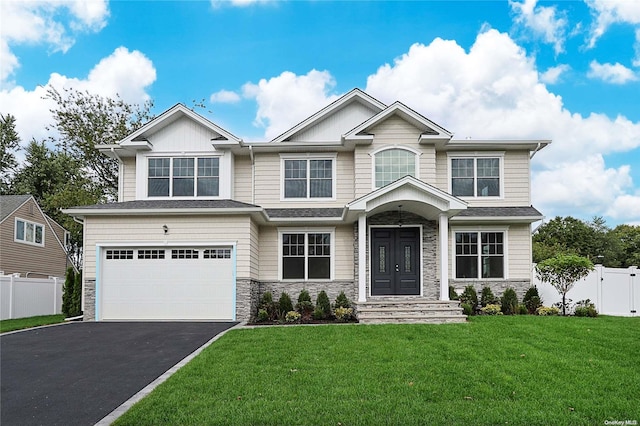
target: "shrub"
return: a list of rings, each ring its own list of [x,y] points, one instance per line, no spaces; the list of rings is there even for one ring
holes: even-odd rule
[[[524,304],[519,304],[518,307],[517,314],[520,315],[525,315],[529,314],[529,312],[527,308]]]
[[[557,307],[553,306],[554,307],[548,307],[540,306],[542,307],[537,308],[536,313],[537,315],[542,316],[552,316],[559,315],[560,311],[561,310]]]
[[[527,309],[529,314],[535,314],[538,307],[542,306],[542,300],[539,295],[537,287],[533,286],[528,289],[523,298],[523,303]]]
[[[482,308],[481,309],[482,314],[487,315],[500,315],[504,314],[501,311],[501,306],[497,304],[489,304]]]
[[[452,300],[458,300],[459,298],[459,297],[453,286],[449,286],[449,299]]]
[[[320,310],[322,313],[322,318],[318,319],[325,319],[331,317],[331,308],[329,299],[326,292],[323,290],[317,295],[316,306],[316,310]],[[315,313],[313,318],[317,319],[319,318],[315,318]]]
[[[69,267],[66,272],[66,277],[65,282],[63,287],[62,308],[62,313],[67,317],[72,317],[73,305],[73,292],[75,284],[75,273],[73,268]]]
[[[263,293],[260,299],[258,309],[261,309],[267,312],[269,319],[275,319],[277,315],[277,307],[273,300],[272,292],[266,291],[268,292]]]
[[[460,295],[459,298],[461,304],[465,304],[469,305],[471,313],[465,315],[472,315],[474,314],[478,304],[478,299],[476,291],[474,287],[468,284]]]
[[[269,320],[270,318],[270,316],[266,309],[259,309],[258,311],[257,318],[257,322],[265,322]]]
[[[506,315],[513,315],[517,313],[518,307],[518,301],[517,296],[515,292],[512,288],[507,288],[503,294],[501,301],[501,308],[502,312]]]
[[[347,297],[343,291],[341,291],[339,295],[337,297],[335,301],[334,306],[335,309],[340,308],[351,308],[352,306],[351,302]]]
[[[491,289],[489,287],[485,286],[484,288],[483,286],[481,293],[480,304],[482,307],[486,307],[487,305],[494,304],[497,302],[496,298],[493,293]]]
[[[351,320],[353,315],[353,308],[337,307],[335,310],[335,316],[338,321],[343,321],[345,322]]]
[[[325,318],[325,314],[323,310],[320,308],[318,307],[317,306],[313,312],[312,317],[315,320],[321,320]]]
[[[462,303],[461,306],[463,310],[463,314],[469,316],[473,315],[473,309],[470,304],[466,303]]]
[[[282,293],[278,301],[278,304],[279,316],[283,316],[290,312],[290,311],[294,311],[292,302],[290,297],[286,292],[282,292]]]
[[[308,291],[303,289],[298,297],[298,301],[295,307],[298,312],[304,317],[310,317],[314,309],[314,306],[312,302]]]
[[[594,304],[589,299],[585,299],[576,303],[575,312],[575,316],[582,317],[597,317],[598,315],[597,311]]]
[[[287,312],[285,317],[285,321],[291,323],[299,321],[301,317],[301,314],[295,311],[292,310]]]

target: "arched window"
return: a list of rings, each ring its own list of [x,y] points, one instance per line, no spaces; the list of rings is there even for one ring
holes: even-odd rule
[[[416,172],[417,154],[406,149],[396,148],[381,150],[374,154],[375,172],[375,187],[379,188],[408,175],[416,177]]]

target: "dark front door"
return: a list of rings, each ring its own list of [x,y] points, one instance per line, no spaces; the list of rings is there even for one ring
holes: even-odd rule
[[[419,258],[420,243],[419,238],[419,227],[405,227],[403,228],[372,228],[372,260],[371,269],[372,295],[420,295]]]

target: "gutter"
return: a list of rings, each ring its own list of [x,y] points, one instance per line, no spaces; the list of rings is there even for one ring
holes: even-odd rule
[[[542,149],[542,143],[540,142],[539,141],[536,148],[530,156],[530,159],[534,159],[533,158],[537,152],[541,149]]]
[[[115,147],[111,147],[111,153],[114,155],[117,160],[119,164],[118,177],[118,198],[119,200],[123,199],[123,189],[124,191],[123,184],[124,177],[123,174],[123,167],[124,163],[122,159],[115,151]]]
[[[252,145],[248,146],[250,158],[252,171],[251,170],[252,175],[251,180],[251,193],[252,197],[251,200],[251,204],[255,204],[255,158]]]

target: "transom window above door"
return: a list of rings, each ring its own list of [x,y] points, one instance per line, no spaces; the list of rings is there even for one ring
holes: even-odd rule
[[[375,188],[380,188],[401,178],[408,175],[416,177],[417,163],[417,154],[407,149],[395,148],[380,151],[374,154],[374,170]]]
[[[334,197],[335,171],[334,158],[292,158],[282,158],[283,174],[282,189],[283,199],[329,199]]]
[[[174,158],[148,158],[148,197],[214,197],[219,195],[219,182],[220,176],[219,157],[178,157]]]

